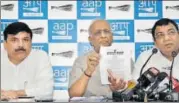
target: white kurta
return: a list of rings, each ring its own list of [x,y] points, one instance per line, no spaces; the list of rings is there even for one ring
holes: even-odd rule
[[[31,53],[26,57],[24,61],[17,65],[14,65],[9,59],[5,50],[1,50],[1,89],[6,90],[21,90],[25,89],[27,96],[34,96],[38,99],[51,99],[53,95],[53,72],[51,64],[48,56],[44,51],[36,50],[31,50]]]

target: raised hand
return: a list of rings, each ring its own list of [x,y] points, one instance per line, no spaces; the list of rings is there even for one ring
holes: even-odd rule
[[[94,72],[96,68],[99,63],[100,55],[98,53],[94,52],[92,52],[92,53],[88,55],[87,60],[87,69],[85,71],[86,74],[91,76],[93,72]]]
[[[112,91],[116,91],[122,89],[124,89],[125,85],[126,87],[126,81],[125,83],[124,79],[121,79],[114,75],[112,71],[109,69],[107,71],[109,75],[108,78],[108,79],[111,84],[109,84],[109,86]]]

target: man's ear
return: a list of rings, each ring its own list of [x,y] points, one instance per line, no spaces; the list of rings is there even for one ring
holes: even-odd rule
[[[92,39],[89,35],[88,37],[88,41],[91,42]]]
[[[154,41],[154,45],[157,47],[158,47],[157,43],[155,42],[157,41]]]
[[[90,37],[89,35],[88,40],[91,46],[93,46],[92,41],[91,35]]]
[[[5,51],[7,47],[7,42],[8,41],[4,40],[3,44]]]

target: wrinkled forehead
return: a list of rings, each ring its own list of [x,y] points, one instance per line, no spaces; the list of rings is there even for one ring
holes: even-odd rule
[[[99,30],[107,30],[105,29],[110,30],[111,30],[109,23],[106,21],[95,21],[91,26],[89,30],[92,32]]]

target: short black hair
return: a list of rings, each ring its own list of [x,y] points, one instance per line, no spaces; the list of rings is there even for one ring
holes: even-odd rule
[[[7,41],[8,34],[9,35],[15,35],[20,32],[25,32],[30,33],[31,40],[33,36],[32,34],[32,31],[27,24],[26,24],[22,22],[14,22],[10,24],[9,24],[5,29],[3,33],[4,35],[4,40]]]
[[[152,29],[152,34],[154,41],[156,40],[155,35],[155,31],[157,26],[164,26],[169,24],[170,23],[174,25],[177,31],[179,31],[179,30],[178,26],[175,21],[172,20],[167,18],[163,18],[159,20],[154,24],[154,25]]]

